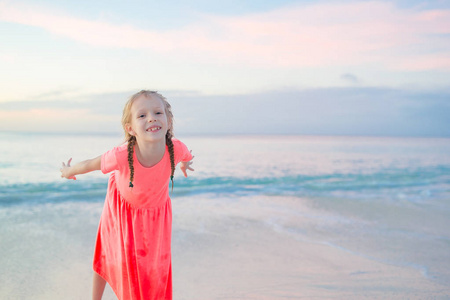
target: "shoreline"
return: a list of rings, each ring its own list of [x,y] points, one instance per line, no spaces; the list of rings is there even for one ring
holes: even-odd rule
[[[172,196],[173,216],[173,274],[175,299],[278,299],[286,297],[297,298],[425,298],[450,299],[449,283],[450,279],[449,191],[450,147],[447,140],[424,143],[420,140],[396,141],[384,139],[363,143],[354,139],[338,140],[329,138],[299,139],[276,137],[271,139],[209,138],[186,138],[185,143],[193,149],[197,158],[192,176],[185,180],[179,171]],[[86,299],[90,297],[92,282],[92,258],[108,177],[100,172],[85,175],[74,181],[61,181],[58,169],[69,153],[76,160],[104,153],[118,143],[115,137],[3,136],[5,163],[0,166],[5,183],[0,205],[0,235],[1,299]],[[106,289],[104,300],[116,299]]]
[[[444,299],[450,297],[450,288],[425,278],[420,270],[411,266],[400,266],[374,260],[330,244],[298,238],[297,233],[276,226],[276,218],[281,217],[280,205],[290,211],[290,204],[305,205],[298,199],[294,202],[284,198],[225,198],[203,197],[176,197],[172,202],[174,215],[172,245],[172,255],[174,299],[265,299],[272,300],[284,298],[304,299],[319,298],[360,299]],[[12,265],[22,265],[21,270],[4,274],[5,284],[0,290],[0,298],[11,299],[33,295],[35,299],[60,299],[62,295],[72,295],[67,299],[82,299],[90,297],[92,282],[92,255],[102,203],[63,203],[57,204],[44,204],[36,206],[32,211],[18,211],[13,215],[8,207],[2,211],[4,219],[10,219],[22,226],[15,226],[15,234],[6,236],[5,242],[16,247],[4,249],[4,261],[6,270],[13,270]],[[309,231],[311,226],[305,216],[312,214],[304,206],[298,225],[304,230],[307,237],[313,233]],[[116,300],[111,288],[107,286],[103,300]],[[19,248],[17,238],[27,238],[28,248]],[[64,223],[65,231],[55,231]],[[31,230],[24,224],[33,225]],[[23,285],[29,279],[30,284]],[[73,283],[67,288],[67,282]],[[80,228],[80,223],[87,225]]]

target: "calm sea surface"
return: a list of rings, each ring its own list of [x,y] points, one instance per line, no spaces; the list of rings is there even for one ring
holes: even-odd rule
[[[313,241],[342,249],[384,263],[410,267],[421,272],[427,279],[443,285],[450,281],[450,139],[436,138],[328,137],[316,136],[242,136],[236,137],[178,137],[193,150],[195,172],[185,180],[177,170],[172,198],[219,198],[242,203],[242,215],[255,218],[283,234],[289,235],[294,239]],[[81,176],[75,181],[61,180],[59,172],[61,162],[73,157],[74,162],[97,156],[121,143],[121,137],[101,135],[64,135],[0,133],[0,298],[4,299],[19,294],[24,296],[38,294],[45,300],[46,291],[59,282],[56,274],[91,277],[90,265],[98,221],[103,204],[108,177],[99,172]],[[255,198],[280,199],[269,207],[256,208],[266,211],[271,210],[269,215],[246,210],[246,200]],[[69,266],[63,263],[68,256],[74,263]]]

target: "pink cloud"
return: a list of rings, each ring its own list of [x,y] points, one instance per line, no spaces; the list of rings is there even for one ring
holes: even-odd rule
[[[101,131],[107,129],[116,128],[117,120],[117,116],[113,116],[99,115],[92,112],[88,109],[65,109],[43,108],[32,108],[28,110],[12,110],[4,111],[0,110],[0,130],[7,131],[27,131],[31,132],[48,131],[62,131],[66,130],[71,131],[82,130],[80,131],[87,130],[92,131],[92,124],[96,124],[95,129]],[[23,122],[23,120],[27,120],[27,122]]]
[[[448,38],[438,36],[450,33],[450,10],[436,10],[422,11],[414,9],[402,9],[389,2],[373,1],[372,2],[328,3],[288,6],[269,12],[252,14],[236,17],[203,16],[197,22],[183,28],[168,31],[144,30],[128,25],[119,25],[101,21],[79,19],[60,12],[47,11],[33,7],[0,4],[0,20],[34,26],[42,28],[56,35],[68,38],[97,47],[116,47],[151,50],[178,58],[213,63],[217,62],[231,64],[297,68],[303,67],[350,66],[372,64],[391,69],[405,68],[409,70],[450,69],[448,63],[438,63],[438,57],[448,61],[450,50]]]
[[[418,56],[416,57],[410,56],[404,59],[399,59],[395,62],[392,63],[394,69],[399,70],[418,71],[432,69],[441,69],[450,70],[450,55],[431,55],[429,56]]]
[[[57,11],[46,11],[37,7],[21,5],[12,5],[5,3],[0,3],[0,20],[8,22],[23,24],[42,28],[56,35],[65,37],[87,44],[94,46],[109,47],[134,48],[143,48],[151,46],[149,41],[154,41],[160,46],[158,42],[162,35],[156,32],[142,30],[128,25],[119,25],[111,24],[106,22],[86,20],[73,17]],[[159,49],[164,50],[166,45]]]
[[[262,62],[265,60],[279,65],[290,66],[300,66],[358,65],[366,63],[377,63],[386,64],[389,68],[397,64],[390,64],[396,57],[407,58],[415,46],[419,45],[430,52],[434,52],[435,47],[445,47],[444,55],[450,53],[447,40],[436,39],[436,34],[450,33],[450,11],[440,11],[422,12],[410,10],[400,10],[392,4],[384,2],[363,2],[361,3],[335,4],[319,4],[302,7],[289,7],[263,14],[234,18],[224,18],[214,20],[224,34],[218,37],[222,39],[221,43],[234,45],[231,49],[224,47],[222,51],[229,51],[230,57],[239,44],[241,48],[239,55],[244,54],[245,59]],[[424,51],[423,55],[411,54],[411,59],[415,60],[418,56],[424,59],[430,59],[435,56]],[[423,63],[422,68],[429,67]]]

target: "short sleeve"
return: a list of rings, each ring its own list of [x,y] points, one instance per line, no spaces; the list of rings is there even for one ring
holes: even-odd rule
[[[192,159],[192,155],[186,145],[180,141],[176,139],[173,139],[174,148],[175,154],[175,159],[176,163],[178,163],[182,161],[189,161]]]
[[[120,148],[116,147],[108,151],[101,156],[101,172],[105,174],[118,169],[118,162],[116,154]]]

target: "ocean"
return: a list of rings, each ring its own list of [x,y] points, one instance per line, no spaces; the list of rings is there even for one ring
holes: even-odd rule
[[[318,136],[178,136],[194,152],[194,170],[187,179],[177,170],[171,195],[174,209],[173,254],[175,263],[186,245],[192,245],[217,222],[225,220],[231,224],[238,219],[260,226],[288,239],[323,245],[382,264],[404,268],[419,273],[423,279],[443,288],[450,282],[450,138]],[[97,172],[78,176],[77,181],[60,179],[60,163],[72,157],[74,162],[97,156],[122,143],[121,136],[112,135],[8,133],[2,132],[0,139],[0,299],[86,299],[90,295],[91,265],[96,233],[106,191],[108,176]],[[175,293],[182,276],[174,280]],[[209,210],[199,210],[207,205]]]

